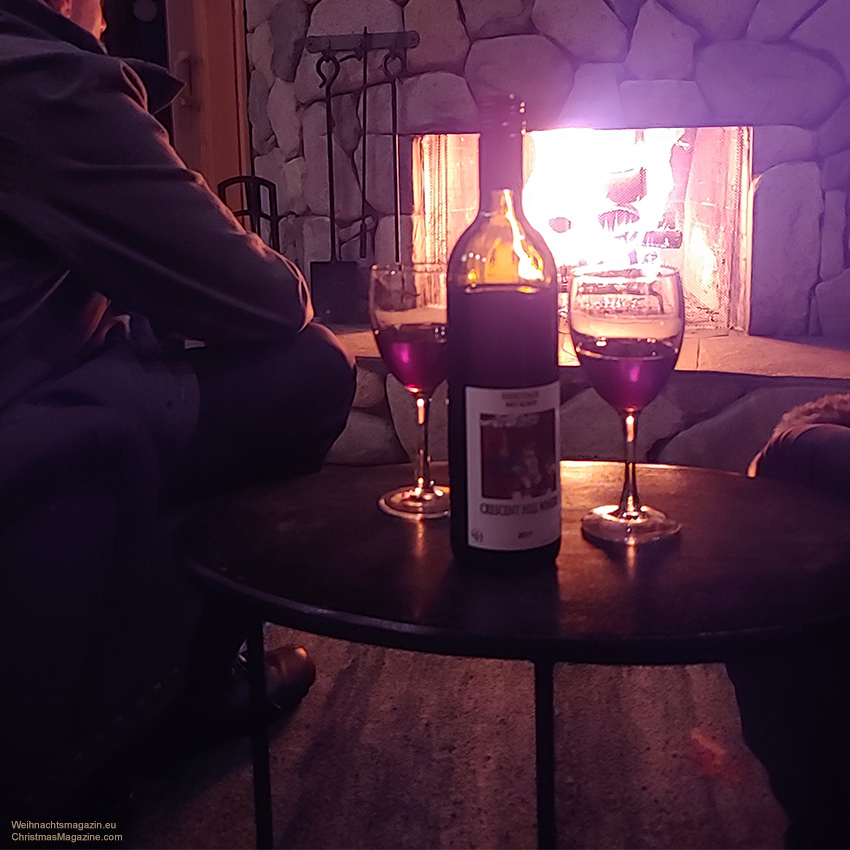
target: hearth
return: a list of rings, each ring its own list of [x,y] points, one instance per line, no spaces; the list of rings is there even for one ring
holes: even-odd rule
[[[411,253],[423,227],[421,152],[423,137],[473,137],[477,129],[476,97],[493,90],[513,90],[525,100],[530,130],[577,128],[632,131],[632,138],[668,128],[702,136],[732,127],[726,172],[741,172],[738,228],[704,263],[726,265],[730,307],[721,303],[724,296],[691,311],[693,321],[742,328],[760,336],[795,337],[813,333],[850,337],[850,272],[847,261],[847,203],[850,186],[850,45],[850,5],[843,0],[575,0],[316,0],[246,0],[251,78],[250,107],[256,172],[276,182],[283,213],[282,244],[304,266],[330,256],[324,102],[314,55],[305,49],[308,38],[364,32],[416,32],[419,44],[407,50],[398,93],[401,165],[401,228],[404,250]],[[379,54],[369,55],[364,96],[361,62],[343,61],[333,98],[336,204],[340,256],[362,266],[392,260],[396,248],[391,174],[390,89]],[[362,138],[367,136],[365,249],[361,249]],[[569,215],[544,214],[559,227],[574,228]],[[608,219],[622,227],[631,211],[613,209]]]

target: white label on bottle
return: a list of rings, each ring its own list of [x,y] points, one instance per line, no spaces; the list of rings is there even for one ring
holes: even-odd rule
[[[559,417],[560,390],[558,381],[539,387],[512,389],[466,388],[467,487],[468,499],[468,542],[470,546],[490,550],[513,551],[535,548],[555,541],[560,535]]]

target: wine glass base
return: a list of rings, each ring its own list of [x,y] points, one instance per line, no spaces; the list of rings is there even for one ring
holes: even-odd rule
[[[642,505],[639,517],[619,517],[619,505],[606,505],[595,508],[583,517],[581,523],[582,530],[586,536],[605,542],[635,545],[656,542],[673,536],[681,530],[681,524],[660,511]]]
[[[388,514],[413,519],[428,519],[444,517],[449,514],[449,488],[445,486],[436,486],[430,490],[424,490],[414,486],[401,488],[384,494],[378,501],[380,508]]]

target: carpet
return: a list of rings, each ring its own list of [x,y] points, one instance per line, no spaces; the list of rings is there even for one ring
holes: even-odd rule
[[[317,681],[297,711],[272,730],[270,749],[276,846],[298,848],[531,848],[536,846],[532,665],[524,662],[447,658],[366,646],[268,627],[268,645],[302,642],[318,665]],[[769,792],[765,774],[742,740],[731,684],[720,665],[652,668],[559,665],[555,676],[558,845],[565,848],[782,848],[785,819]],[[237,741],[183,760],[144,780],[134,815],[123,826],[127,848],[250,848],[255,846],[250,755],[247,741]]]

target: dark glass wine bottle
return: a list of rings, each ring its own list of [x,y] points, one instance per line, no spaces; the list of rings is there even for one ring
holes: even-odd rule
[[[478,214],[453,248],[448,265],[449,442],[452,547],[457,559],[492,570],[520,570],[553,563],[560,546],[559,409],[557,280],[554,259],[542,238],[528,223],[522,209],[523,111],[514,97],[500,97],[480,104],[479,171],[480,200]]]

